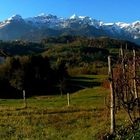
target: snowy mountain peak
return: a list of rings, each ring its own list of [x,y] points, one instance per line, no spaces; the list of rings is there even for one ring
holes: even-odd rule
[[[11,23],[14,22],[18,22],[18,23],[22,22],[23,24],[24,19],[21,19],[23,18],[19,15],[14,15],[12,16],[6,20],[2,22],[0,22],[0,29],[4,28],[5,27]]]
[[[88,17],[85,16],[79,16],[80,19],[84,19]]]
[[[51,28],[59,26],[58,24],[60,24],[60,23],[62,19],[63,18],[59,18],[55,15],[42,13],[37,16],[28,18],[25,19],[25,21],[26,23],[31,24],[33,25],[31,26],[34,26],[38,28],[43,27],[41,26],[45,27],[44,26]]]
[[[49,19],[53,18],[57,18],[57,16],[55,15],[42,13],[37,16],[33,17],[34,18],[45,18],[43,19],[49,18],[47,19],[51,18]]]
[[[12,17],[8,18],[8,21],[19,21],[23,20],[21,16],[19,15],[13,15]]]
[[[140,21],[136,21],[132,23],[133,28],[134,27],[139,26],[140,28]]]
[[[81,20],[88,19],[86,20],[91,20],[93,19],[87,16],[79,16],[75,14],[74,14],[68,19],[77,19]]]
[[[46,17],[48,15],[44,13],[42,13],[37,16],[38,17]]]
[[[74,14],[69,18],[72,19],[78,19],[79,17],[75,14]]]
[[[116,24],[114,23],[104,23],[104,25],[110,26],[114,26]]]
[[[118,22],[115,24],[121,28],[127,28],[131,25],[129,23],[119,22]]]

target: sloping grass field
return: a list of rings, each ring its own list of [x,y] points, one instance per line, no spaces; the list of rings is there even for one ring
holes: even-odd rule
[[[82,87],[80,90],[70,94],[70,106],[67,105],[67,95],[59,96],[46,96],[34,97],[27,99],[27,108],[24,108],[24,104],[22,99],[8,99],[10,100],[2,99],[0,101],[0,140],[94,140],[103,139],[104,133],[109,132],[110,122],[110,116],[109,109],[107,105],[109,101],[108,99],[109,91],[101,86],[102,81],[107,77],[104,75],[80,75],[72,79],[75,85]],[[116,115],[118,121],[117,123],[117,127],[121,126],[128,121],[127,115],[121,112]],[[94,83],[98,83],[97,85]]]

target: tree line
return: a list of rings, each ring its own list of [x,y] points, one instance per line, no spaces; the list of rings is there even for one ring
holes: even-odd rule
[[[63,87],[63,85],[61,85],[62,81],[68,77],[67,70],[65,64],[65,62],[61,61],[57,62],[56,66],[52,68],[49,60],[48,57],[44,57],[40,55],[35,55],[37,56],[32,56],[12,57],[8,57],[5,61],[0,67],[0,84],[1,82],[0,91],[0,97],[3,98],[19,98],[22,96],[21,91],[24,90],[26,91],[26,95],[28,96],[41,95],[55,94],[59,91],[63,92],[64,94],[64,90],[62,91]]]

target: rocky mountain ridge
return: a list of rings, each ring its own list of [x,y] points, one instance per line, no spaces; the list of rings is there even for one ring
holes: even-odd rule
[[[78,35],[92,37],[99,37],[103,36],[110,37],[118,39],[122,39],[132,41],[136,43],[140,44],[140,21],[136,21],[132,23],[116,22],[118,23],[105,23],[102,21],[97,20],[87,16],[78,16],[74,14],[70,18],[66,18],[58,17],[55,15],[42,13],[40,15],[23,19],[20,15],[14,15],[6,20],[1,22],[0,23],[0,40],[5,40],[3,41],[12,40],[21,40],[38,41],[49,36],[55,36],[67,34],[74,35]]]

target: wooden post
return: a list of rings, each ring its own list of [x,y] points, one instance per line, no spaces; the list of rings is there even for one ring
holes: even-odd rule
[[[70,103],[70,95],[71,94],[67,93],[67,104],[69,107]]]
[[[139,118],[140,116],[139,102],[139,99],[137,90],[136,77],[136,52],[134,48],[133,50],[133,63],[134,75],[133,74],[134,78],[133,81],[134,87],[134,91],[135,99],[137,99],[138,110]]]
[[[113,73],[111,65],[111,58],[112,57],[108,56],[108,71],[110,83],[111,98],[110,107],[110,118],[111,120],[110,133],[113,134],[115,133],[115,96],[114,91],[113,87],[114,89],[113,80]]]
[[[123,55],[123,49],[121,44],[120,53],[121,58]]]
[[[23,95],[24,107],[27,108],[27,107],[26,94],[24,89],[23,91]]]
[[[123,97],[124,99],[123,100],[127,102],[128,96],[128,88],[125,83],[127,83],[126,72],[126,63],[125,65],[126,56],[124,55],[124,51],[121,45],[121,54],[122,64],[123,78],[122,76],[123,80],[125,86],[123,88],[124,96]],[[125,45],[127,46],[127,44]],[[127,48],[128,47],[126,47],[126,48]]]
[[[133,64],[134,76],[133,74],[134,78],[133,82],[134,84],[134,89],[135,97],[137,100],[138,96],[137,90],[136,79],[136,52],[134,48],[133,51]]]
[[[124,56],[124,51],[121,45],[121,55],[122,61],[123,73],[125,79],[125,69]]]

